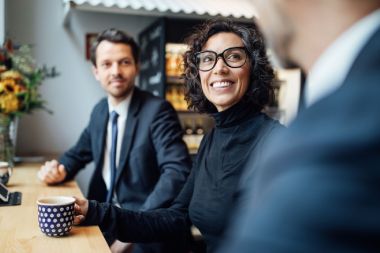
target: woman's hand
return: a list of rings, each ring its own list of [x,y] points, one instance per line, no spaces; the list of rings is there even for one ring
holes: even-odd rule
[[[74,225],[78,225],[84,221],[87,214],[88,210],[89,203],[87,199],[80,199],[74,196],[75,200],[76,200],[75,202],[74,211],[75,209]]]

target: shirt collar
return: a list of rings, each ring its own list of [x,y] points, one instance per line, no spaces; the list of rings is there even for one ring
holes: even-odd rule
[[[114,107],[110,101],[110,100],[109,96],[107,100],[108,103],[109,113],[113,112],[111,111],[116,111],[118,114],[120,119],[121,118],[126,118],[131,100],[133,93],[133,89],[128,96],[117,105],[115,106]]]
[[[313,104],[324,97],[332,93],[340,87],[359,53],[376,29],[380,24],[380,10],[377,10],[358,21],[332,43],[317,60],[310,72],[306,83],[305,92],[305,102],[307,107]]]

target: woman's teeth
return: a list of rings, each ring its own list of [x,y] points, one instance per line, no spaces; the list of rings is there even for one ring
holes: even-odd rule
[[[222,81],[224,82],[214,82],[212,85],[212,87],[217,88],[222,88],[227,87],[232,85],[232,82],[226,81]]]

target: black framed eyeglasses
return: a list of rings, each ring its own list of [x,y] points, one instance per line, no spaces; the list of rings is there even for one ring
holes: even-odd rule
[[[209,50],[199,52],[195,54],[196,64],[198,70],[203,71],[208,71],[212,70],[215,66],[217,62],[219,57],[221,57],[226,65],[231,68],[238,68],[242,67],[245,63],[247,59],[247,52],[245,47],[233,47],[225,49],[222,53],[217,54],[216,52]]]

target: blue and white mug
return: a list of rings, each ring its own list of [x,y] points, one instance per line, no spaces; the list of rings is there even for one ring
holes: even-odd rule
[[[73,197],[63,196],[51,196],[49,197],[42,197],[37,200],[38,210],[38,221],[41,231],[45,234],[49,236],[58,237],[63,236],[69,233],[73,225],[74,217],[74,208],[75,200]]]

